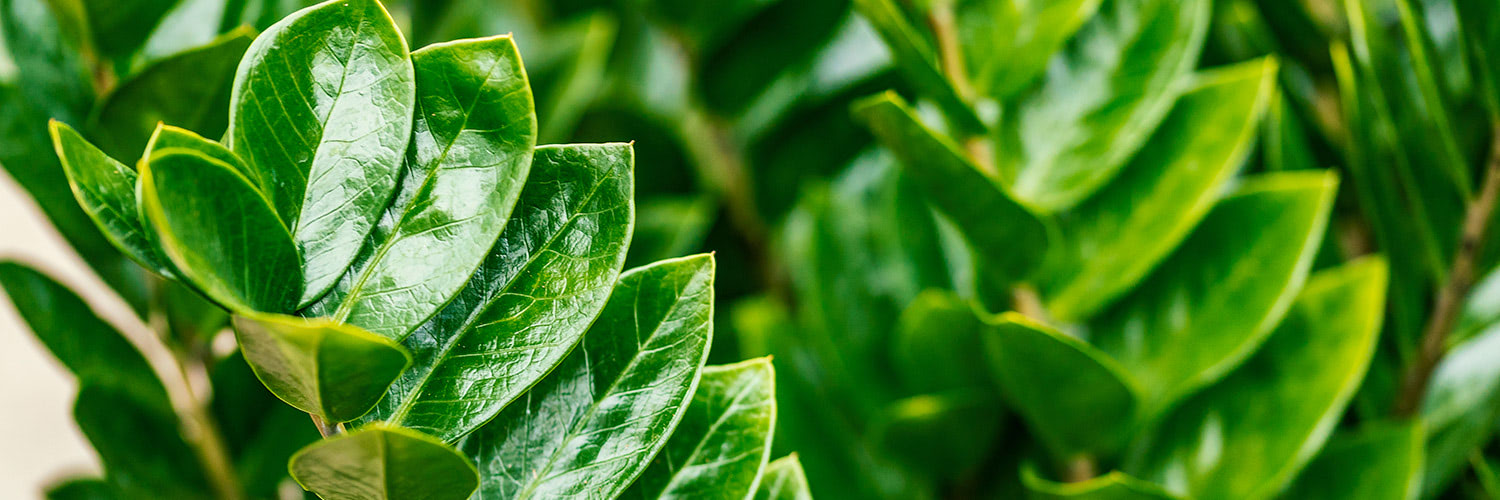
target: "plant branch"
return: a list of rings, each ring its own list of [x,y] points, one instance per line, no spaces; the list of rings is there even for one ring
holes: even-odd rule
[[[320,416],[315,414],[310,413],[309,416],[324,439],[341,433],[340,428],[336,425],[331,425]]]
[[[1478,196],[1467,208],[1462,228],[1461,238],[1447,283],[1438,290],[1434,309],[1423,332],[1417,357],[1403,378],[1394,413],[1399,417],[1410,417],[1415,414],[1423,399],[1433,371],[1446,353],[1448,336],[1453,329],[1465,301],[1474,283],[1479,249],[1490,229],[1490,220],[1500,194],[1500,128],[1492,136],[1491,154],[1484,175],[1483,185]]]

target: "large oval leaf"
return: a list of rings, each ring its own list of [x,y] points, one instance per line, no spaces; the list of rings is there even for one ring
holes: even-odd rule
[[[1062,237],[1039,280],[1050,313],[1064,322],[1087,318],[1134,285],[1174,249],[1206,213],[1251,150],[1260,117],[1272,93],[1277,64],[1270,60],[1259,60],[1201,75],[1196,87],[1184,94],[1153,137],[1110,185],[1083,204],[1060,216]]]
[[[478,462],[482,477],[478,499],[576,498],[609,499],[619,495],[644,470],[682,418],[707,355],[712,329],[714,259],[709,254],[659,262],[624,273],[600,316],[571,355],[530,392],[466,440],[462,448]]]
[[[536,134],[536,121],[529,84],[516,47],[509,35],[428,46],[413,53],[417,88],[417,109],[411,148],[395,199],[370,235],[363,254],[320,303],[336,308],[330,316],[395,340],[403,338],[453,298],[478,267],[505,226],[530,169]]]
[[[389,340],[352,326],[321,319],[307,319],[290,316],[246,312],[234,317],[235,334],[242,353],[256,375],[272,393],[293,407],[324,418],[327,422],[345,422],[366,414],[385,393],[387,388],[412,361],[403,348]]]
[[[1104,3],[1095,17],[1081,29],[1065,51],[1052,61],[1038,88],[1010,104],[999,127],[997,168],[1019,198],[1050,211],[1067,208],[1086,198],[1116,176],[1167,115],[1180,89],[1179,82],[1195,66],[1211,16],[1209,0],[1112,0]]]
[[[466,288],[436,316],[403,341],[415,358],[414,367],[403,374],[371,417],[385,419],[453,441],[478,428],[547,374],[571,351],[605,303],[623,265],[633,217],[633,152],[628,144],[552,146],[538,148],[528,180],[512,219]]]
[[[1382,319],[1387,272],[1384,260],[1370,257],[1313,275],[1281,324],[1246,364],[1213,387],[1186,402],[1163,421],[1153,434],[1138,442],[1141,453],[1126,462],[1126,472],[1157,482],[1176,494],[1197,498],[1259,499],[1271,497],[1285,487],[1327,439],[1362,380],[1371,359]]]
[[[769,459],[772,434],[776,421],[775,378],[769,358],[761,358],[731,365],[705,367],[686,414],[662,450],[622,498],[653,498],[742,500],[753,494],[759,475]]]
[[[1337,435],[1328,442],[1292,485],[1283,493],[1282,498],[1310,498],[1334,500],[1415,500],[1421,492],[1423,479],[1423,427],[1418,421],[1399,425],[1381,425],[1342,435]]]
[[[297,305],[305,304],[322,295],[346,270],[391,198],[411,135],[415,89],[413,69],[406,43],[385,9],[377,0],[333,0],[296,12],[266,30],[249,48],[237,71],[231,97],[228,139],[231,148],[261,172],[262,187],[298,243],[307,284]]]
[[[319,441],[305,448],[292,457],[290,464],[292,477],[304,488],[327,500],[461,500],[469,497],[477,487],[478,479],[473,465],[467,458],[445,443],[422,433],[394,426],[375,424],[344,435]]]
[[[1247,182],[1213,208],[1186,242],[1133,293],[1089,323],[1089,341],[1119,361],[1141,383],[1144,413],[1153,415],[1184,395],[1214,381],[1248,358],[1280,321],[1301,288],[1323,236],[1336,191],[1334,174],[1312,172],[1264,176]]]
[[[48,124],[55,148],[76,199],[106,238],[126,255],[147,269],[165,276],[172,276],[170,264],[145,224],[137,207],[136,187],[137,177],[136,171],[115,160],[91,144],[73,129],[59,121],[53,120]]]

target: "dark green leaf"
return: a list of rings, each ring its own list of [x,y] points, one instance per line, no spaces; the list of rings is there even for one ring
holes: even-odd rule
[[[1182,98],[1145,146],[1121,172],[1120,177],[1083,204],[1060,216],[1063,238],[1053,246],[1059,250],[1051,256],[1039,282],[1050,313],[1062,321],[1074,321],[1088,317],[1131,288],[1177,246],[1208,211],[1250,152],[1260,117],[1272,93],[1276,67],[1275,61],[1263,59],[1203,74]]]
[[[1001,100],[1011,97],[1042,75],[1053,55],[1096,13],[1101,0],[1060,0],[1037,2],[1010,0],[965,0],[957,2],[956,18],[967,68],[978,90]]]
[[[1000,407],[992,394],[986,391],[961,390],[938,394],[925,394],[899,400],[892,404],[870,424],[870,440],[887,456],[911,470],[920,472],[931,478],[950,481],[965,477],[981,466],[992,451],[1004,421]]]
[[[536,119],[525,70],[510,36],[503,36],[433,45],[413,53],[418,92],[412,143],[395,198],[366,242],[366,249],[315,309],[335,309],[326,315],[393,339],[402,339],[451,300],[482,262],[509,219],[527,177],[536,140]]]
[[[212,394],[210,409],[224,439],[226,450],[234,462],[234,471],[249,496],[256,498],[273,498],[279,485],[288,477],[288,461],[295,452],[321,438],[305,412],[282,403],[264,387],[239,352],[214,363],[211,374]]]
[[[605,303],[619,274],[628,245],[632,217],[633,153],[628,144],[546,146],[536,150],[531,172],[510,223],[465,289],[446,307],[403,342],[416,358],[414,367],[404,373],[372,416],[454,441],[476,429],[547,374],[571,351]]]
[[[1487,105],[1491,116],[1500,116],[1500,67],[1493,58],[1500,55],[1500,6],[1488,0],[1455,0],[1454,5],[1457,11],[1457,17],[1465,37],[1465,48],[1469,51],[1474,62],[1481,100]]]
[[[189,447],[180,431],[180,424],[171,409],[145,405],[136,398],[113,387],[93,385],[85,382],[79,392],[73,413],[79,428],[97,453],[108,481],[126,498],[162,498],[205,499],[212,498],[204,472],[193,449]]]
[[[899,68],[924,97],[935,100],[948,118],[962,132],[974,134],[983,132],[986,128],[974,110],[944,73],[936,51],[928,39],[921,34],[894,0],[854,0],[855,6],[864,17],[869,20],[889,48]]]
[[[1322,446],[1361,382],[1371,359],[1382,317],[1387,273],[1385,262],[1378,258],[1367,258],[1313,275],[1281,324],[1246,365],[1175,410],[1150,436],[1137,442],[1141,453],[1126,462],[1125,472],[1160,483],[1173,493],[1196,498],[1266,499],[1283,489]]]
[[[809,490],[808,481],[797,455],[793,454],[770,462],[763,471],[759,486],[753,498],[757,500],[812,500],[812,496]]]
[[[688,197],[659,196],[637,202],[637,218],[626,265],[643,265],[657,260],[685,254],[699,248],[717,215],[718,204],[714,198],[704,195]]]
[[[51,118],[80,124],[93,103],[94,91],[89,68],[86,64],[76,33],[68,33],[69,29],[47,0],[2,0],[0,4],[0,34],[5,35],[5,45],[26,82],[18,88],[32,106],[40,110],[43,118]],[[42,127],[40,120],[31,126]]]
[[[292,457],[290,465],[292,477],[304,488],[327,500],[461,500],[470,497],[479,483],[473,464],[464,456],[440,440],[416,431],[382,424],[374,424],[344,435],[320,441],[305,448]]]
[[[896,326],[892,352],[894,368],[905,390],[911,394],[938,392],[960,389],[987,389],[992,387],[984,355],[982,335],[987,328],[970,305],[951,292],[933,289],[925,291],[914,300],[901,315]]]
[[[756,482],[769,458],[772,434],[776,420],[775,379],[770,358],[761,358],[730,365],[705,367],[686,413],[664,447],[622,498],[725,499],[742,500],[754,493]]]
[[[1171,500],[1178,498],[1162,490],[1160,486],[1130,476],[1118,471],[1112,472],[1080,482],[1060,483],[1041,477],[1034,467],[1028,464],[1022,468],[1021,477],[1029,493],[1028,498],[1035,500]]]
[[[1334,500],[1415,500],[1421,491],[1423,479],[1423,432],[1421,423],[1411,422],[1401,425],[1383,425],[1332,437],[1281,498],[1310,498]]]
[[[463,449],[478,462],[483,479],[478,498],[614,498],[629,486],[661,448],[686,411],[711,339],[714,259],[708,254],[660,262],[624,273],[605,308],[571,355],[522,399],[511,405],[466,441]]]
[[[83,0],[82,3],[95,47],[103,54],[113,58],[124,58],[139,49],[167,12],[177,3],[184,0]]]
[[[290,15],[261,34],[248,50],[239,67],[232,92],[228,138],[229,146],[260,172],[261,187],[292,234],[300,251],[306,284],[297,303],[302,306],[321,296],[345,271],[380,218],[395,189],[411,134],[415,89],[413,69],[406,43],[382,5],[376,0],[332,0]]]
[[[999,129],[998,171],[1019,198],[1050,211],[1067,208],[1090,196],[1116,176],[1168,115],[1181,89],[1180,83],[1194,68],[1212,15],[1209,0],[1115,0],[1107,2],[1049,67],[1037,88],[1008,105]]]
[[[355,327],[323,319],[306,319],[289,316],[243,312],[234,317],[236,337],[242,352],[257,376],[273,394],[294,407],[333,422],[344,422],[363,416],[379,401],[389,386],[411,362],[411,357],[402,347],[387,339]]]
[[[54,120],[48,124],[56,152],[78,204],[83,207],[103,234],[122,252],[146,268],[164,276],[173,276],[171,265],[156,243],[137,208],[136,187],[137,175],[134,170],[115,160],[91,144],[67,124]]]
[[[99,478],[81,477],[68,479],[48,487],[44,495],[47,500],[113,500],[118,498],[116,491],[108,482]]]

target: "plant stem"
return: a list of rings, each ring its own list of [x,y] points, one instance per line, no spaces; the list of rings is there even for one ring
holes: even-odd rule
[[[1064,482],[1080,482],[1089,480],[1097,475],[1097,466],[1096,461],[1091,455],[1081,454],[1068,461],[1065,467],[1063,478]]]
[[[328,424],[323,418],[315,414],[308,414],[323,438],[327,438],[339,434],[340,430],[337,426]]]
[[[1435,306],[1423,333],[1417,357],[1403,378],[1394,413],[1399,417],[1411,417],[1416,413],[1424,397],[1433,371],[1446,353],[1448,336],[1453,329],[1465,300],[1474,284],[1479,248],[1489,232],[1490,220],[1500,193],[1500,128],[1492,136],[1491,154],[1484,175],[1483,185],[1477,198],[1467,207],[1460,240],[1447,283],[1438,290]]]

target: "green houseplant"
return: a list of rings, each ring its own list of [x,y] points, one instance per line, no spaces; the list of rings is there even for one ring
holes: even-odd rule
[[[168,386],[136,348],[64,286],[22,263],[0,264],[0,281],[37,336],[81,382],[74,416],[105,464],[105,477],[75,479],[53,488],[51,496],[256,498],[276,495],[286,475],[323,498],[744,497],[806,497],[806,483],[795,457],[768,460],[776,407],[769,359],[704,368],[712,335],[714,259],[710,254],[671,259],[622,272],[634,215],[633,153],[630,144],[536,145],[537,122],[526,73],[509,35],[447,42],[411,51],[380,2],[339,0],[297,10],[256,36],[236,32],[242,58],[232,78],[223,143],[166,122],[137,137],[142,118],[172,118],[158,102],[127,106],[120,134],[95,117],[88,130],[107,148],[145,148],[140,160],[129,166],[61,120],[49,124],[53,146],[78,205],[114,249],[149,272],[143,309],[182,372],[211,371],[210,391]],[[76,13],[25,0],[6,4],[9,21],[19,12],[66,27]],[[209,345],[227,323],[239,347],[226,356]],[[66,53],[77,39],[38,37]],[[189,105],[212,114],[220,104],[209,97]],[[108,19],[109,12],[87,11],[89,23]]]

